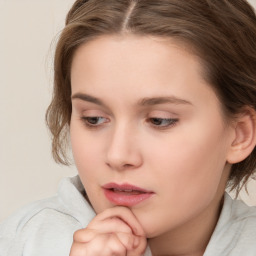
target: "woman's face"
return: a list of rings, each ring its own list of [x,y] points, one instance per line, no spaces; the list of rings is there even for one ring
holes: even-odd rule
[[[131,36],[104,36],[81,46],[76,52],[73,60],[71,72],[72,96],[72,113],[70,129],[73,154],[78,171],[91,203],[97,213],[116,205],[123,205],[130,208],[142,225],[148,237],[154,237],[178,228],[217,209],[230,171],[230,166],[226,162],[228,152],[234,136],[233,130],[224,124],[220,103],[211,87],[202,77],[202,72],[198,58],[174,42],[158,38]]]

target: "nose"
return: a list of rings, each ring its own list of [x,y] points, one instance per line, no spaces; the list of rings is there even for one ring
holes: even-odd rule
[[[135,169],[141,166],[143,161],[142,159],[142,155],[139,149],[138,135],[131,127],[124,125],[120,125],[114,129],[109,139],[109,142],[107,146],[106,163],[111,169],[119,171],[129,169]]]

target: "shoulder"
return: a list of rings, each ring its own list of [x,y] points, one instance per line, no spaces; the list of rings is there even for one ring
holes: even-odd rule
[[[232,199],[228,196],[226,196],[226,208],[224,212],[223,213],[223,221],[228,228],[240,231],[239,237],[245,236],[249,237],[253,237],[256,242],[256,207],[254,206],[250,206],[246,205],[243,201],[239,200],[234,200]],[[256,250],[256,243],[254,243],[255,247]]]
[[[83,188],[79,182],[79,177],[64,179],[61,183],[57,195],[51,198],[39,201],[26,206],[10,217],[0,225],[0,255],[49,255],[49,250],[54,250],[62,252],[54,255],[62,255],[69,250],[69,246],[72,242],[72,237],[75,230],[85,227],[93,217],[94,213],[90,206],[84,198],[81,192]]]
[[[256,221],[255,223],[256,217],[256,206],[250,206],[246,205],[243,201],[239,200],[232,200],[230,197],[229,200],[229,204],[231,208],[230,213],[230,215],[235,222],[241,222],[239,221],[245,222],[243,221],[249,222],[252,224],[256,225]]]
[[[226,194],[222,211],[218,222],[207,249],[207,256],[214,255],[232,255],[236,256],[245,254],[247,256],[254,256],[256,251],[256,231],[256,207],[252,207],[248,206],[243,202],[238,200],[233,200],[230,196]],[[214,251],[214,254],[210,253]]]

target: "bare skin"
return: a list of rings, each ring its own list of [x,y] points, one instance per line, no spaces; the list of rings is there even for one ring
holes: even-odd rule
[[[106,210],[95,217],[86,228],[75,232],[74,237],[74,241],[71,249],[70,256],[114,256],[139,256],[143,254],[147,244],[145,234],[141,226],[134,215],[128,208],[122,207],[115,207]]]
[[[86,228],[75,233],[74,240],[70,256],[94,255],[142,256],[148,243],[154,256],[202,256],[210,239],[219,217],[224,192],[232,164],[244,159],[251,153],[256,139],[250,135],[252,120],[249,115],[228,124],[223,119],[222,107],[215,92],[203,77],[201,64],[197,57],[174,42],[160,38],[141,37],[127,36],[104,36],[79,47],[74,57],[71,70],[72,104],[72,112],[70,130],[72,149],[78,172],[90,202],[97,215]],[[112,183],[119,184],[131,184],[144,190],[152,192],[152,196],[141,202],[124,207],[123,202],[113,202],[106,197],[104,185]],[[250,143],[250,147],[245,144],[252,137],[254,141]]]

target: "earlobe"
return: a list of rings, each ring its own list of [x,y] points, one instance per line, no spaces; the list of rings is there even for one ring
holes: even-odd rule
[[[236,124],[234,128],[235,130],[235,137],[230,147],[227,157],[227,162],[231,164],[234,164],[242,161],[248,157],[251,153],[256,145],[256,112],[254,109],[250,108],[246,108],[246,109],[247,110],[240,114],[240,115],[236,120]]]

